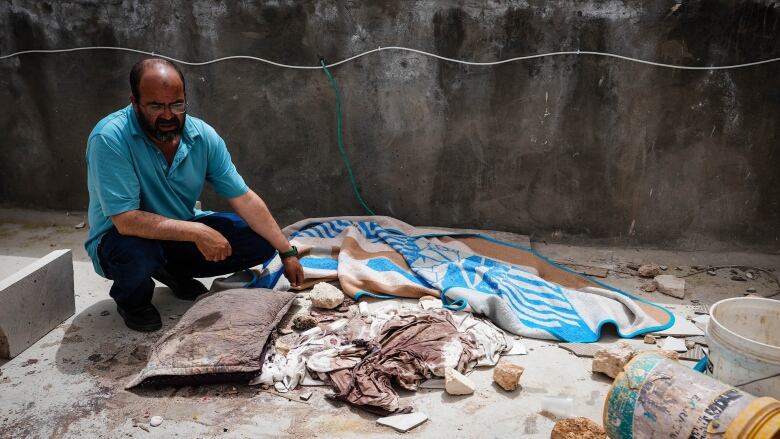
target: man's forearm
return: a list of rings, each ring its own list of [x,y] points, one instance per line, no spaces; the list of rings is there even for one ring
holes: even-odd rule
[[[203,225],[199,223],[171,219],[157,214],[138,210],[133,210],[118,215],[112,216],[112,221],[120,234],[128,236],[134,236],[149,239],[175,241],[196,241]]]
[[[276,249],[281,252],[289,251],[291,247],[285,235],[283,234],[264,201],[254,192],[250,191],[243,195],[229,200],[230,204],[239,216],[246,221],[253,231],[264,238]]]

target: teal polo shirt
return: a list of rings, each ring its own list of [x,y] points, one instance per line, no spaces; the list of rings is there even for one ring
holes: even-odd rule
[[[88,216],[90,228],[85,247],[98,274],[105,276],[100,264],[97,250],[102,236],[113,227],[111,216],[133,210],[140,210],[179,220],[191,220],[213,213],[195,209],[195,203],[202,191],[205,181],[209,182],[217,193],[227,198],[233,198],[245,194],[249,189],[233,164],[225,143],[212,127],[201,120],[191,116],[186,117],[179,147],[170,166],[159,149],[142,130],[133,108],[131,104],[125,108],[111,114],[100,121],[89,135],[86,152],[89,200]]]

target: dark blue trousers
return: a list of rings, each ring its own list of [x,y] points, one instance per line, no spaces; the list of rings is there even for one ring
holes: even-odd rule
[[[177,241],[162,241],[122,235],[114,228],[108,231],[101,240],[98,250],[101,266],[107,278],[114,280],[109,295],[121,306],[131,308],[147,305],[151,302],[155,284],[151,276],[158,269],[162,267],[177,278],[209,277],[228,274],[246,269],[264,263],[274,256],[275,250],[266,240],[254,232],[236,213],[216,213],[194,220],[213,228],[222,234],[230,243],[232,250],[231,256],[220,262],[207,262],[194,243]]]

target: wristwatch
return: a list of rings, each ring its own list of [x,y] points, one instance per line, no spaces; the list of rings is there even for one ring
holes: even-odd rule
[[[280,252],[280,257],[281,259],[285,259],[289,257],[297,257],[299,253],[298,250],[296,246],[292,246],[291,250],[284,252]]]

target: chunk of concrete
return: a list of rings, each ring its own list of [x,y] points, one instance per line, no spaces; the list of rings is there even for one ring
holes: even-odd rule
[[[506,391],[513,391],[517,389],[521,376],[524,371],[523,367],[519,365],[503,361],[500,361],[493,370],[493,380]]]
[[[623,368],[633,357],[638,352],[632,347],[625,343],[620,343],[616,346],[600,350],[595,355],[592,364],[592,371],[605,374],[612,378],[616,377],[623,369]]]
[[[644,343],[647,344],[656,344],[657,340],[655,339],[657,338],[650,334],[646,334],[644,337]]]
[[[310,296],[313,306],[318,308],[329,309],[337,308],[344,300],[345,296],[343,292],[334,286],[324,282],[320,282],[313,287]]]
[[[560,420],[556,423],[551,433],[551,439],[606,439],[607,437],[605,430],[593,421],[587,418],[581,417]]]
[[[455,395],[465,395],[474,393],[476,386],[471,380],[453,368],[449,367],[445,369],[445,390],[448,394]]]
[[[653,278],[659,275],[661,271],[660,267],[655,264],[643,264],[638,269],[638,273],[641,277],[648,278]]]
[[[72,255],[70,249],[55,251],[38,260],[0,282],[0,358],[12,358],[18,355],[75,313],[75,303]]]
[[[654,278],[654,282],[656,286],[657,291],[670,296],[682,299],[684,296],[685,284],[685,280],[672,275],[659,275]]]
[[[414,413],[385,417],[376,419],[378,424],[391,427],[400,432],[406,432],[424,423],[429,418],[424,412],[416,412]]]

